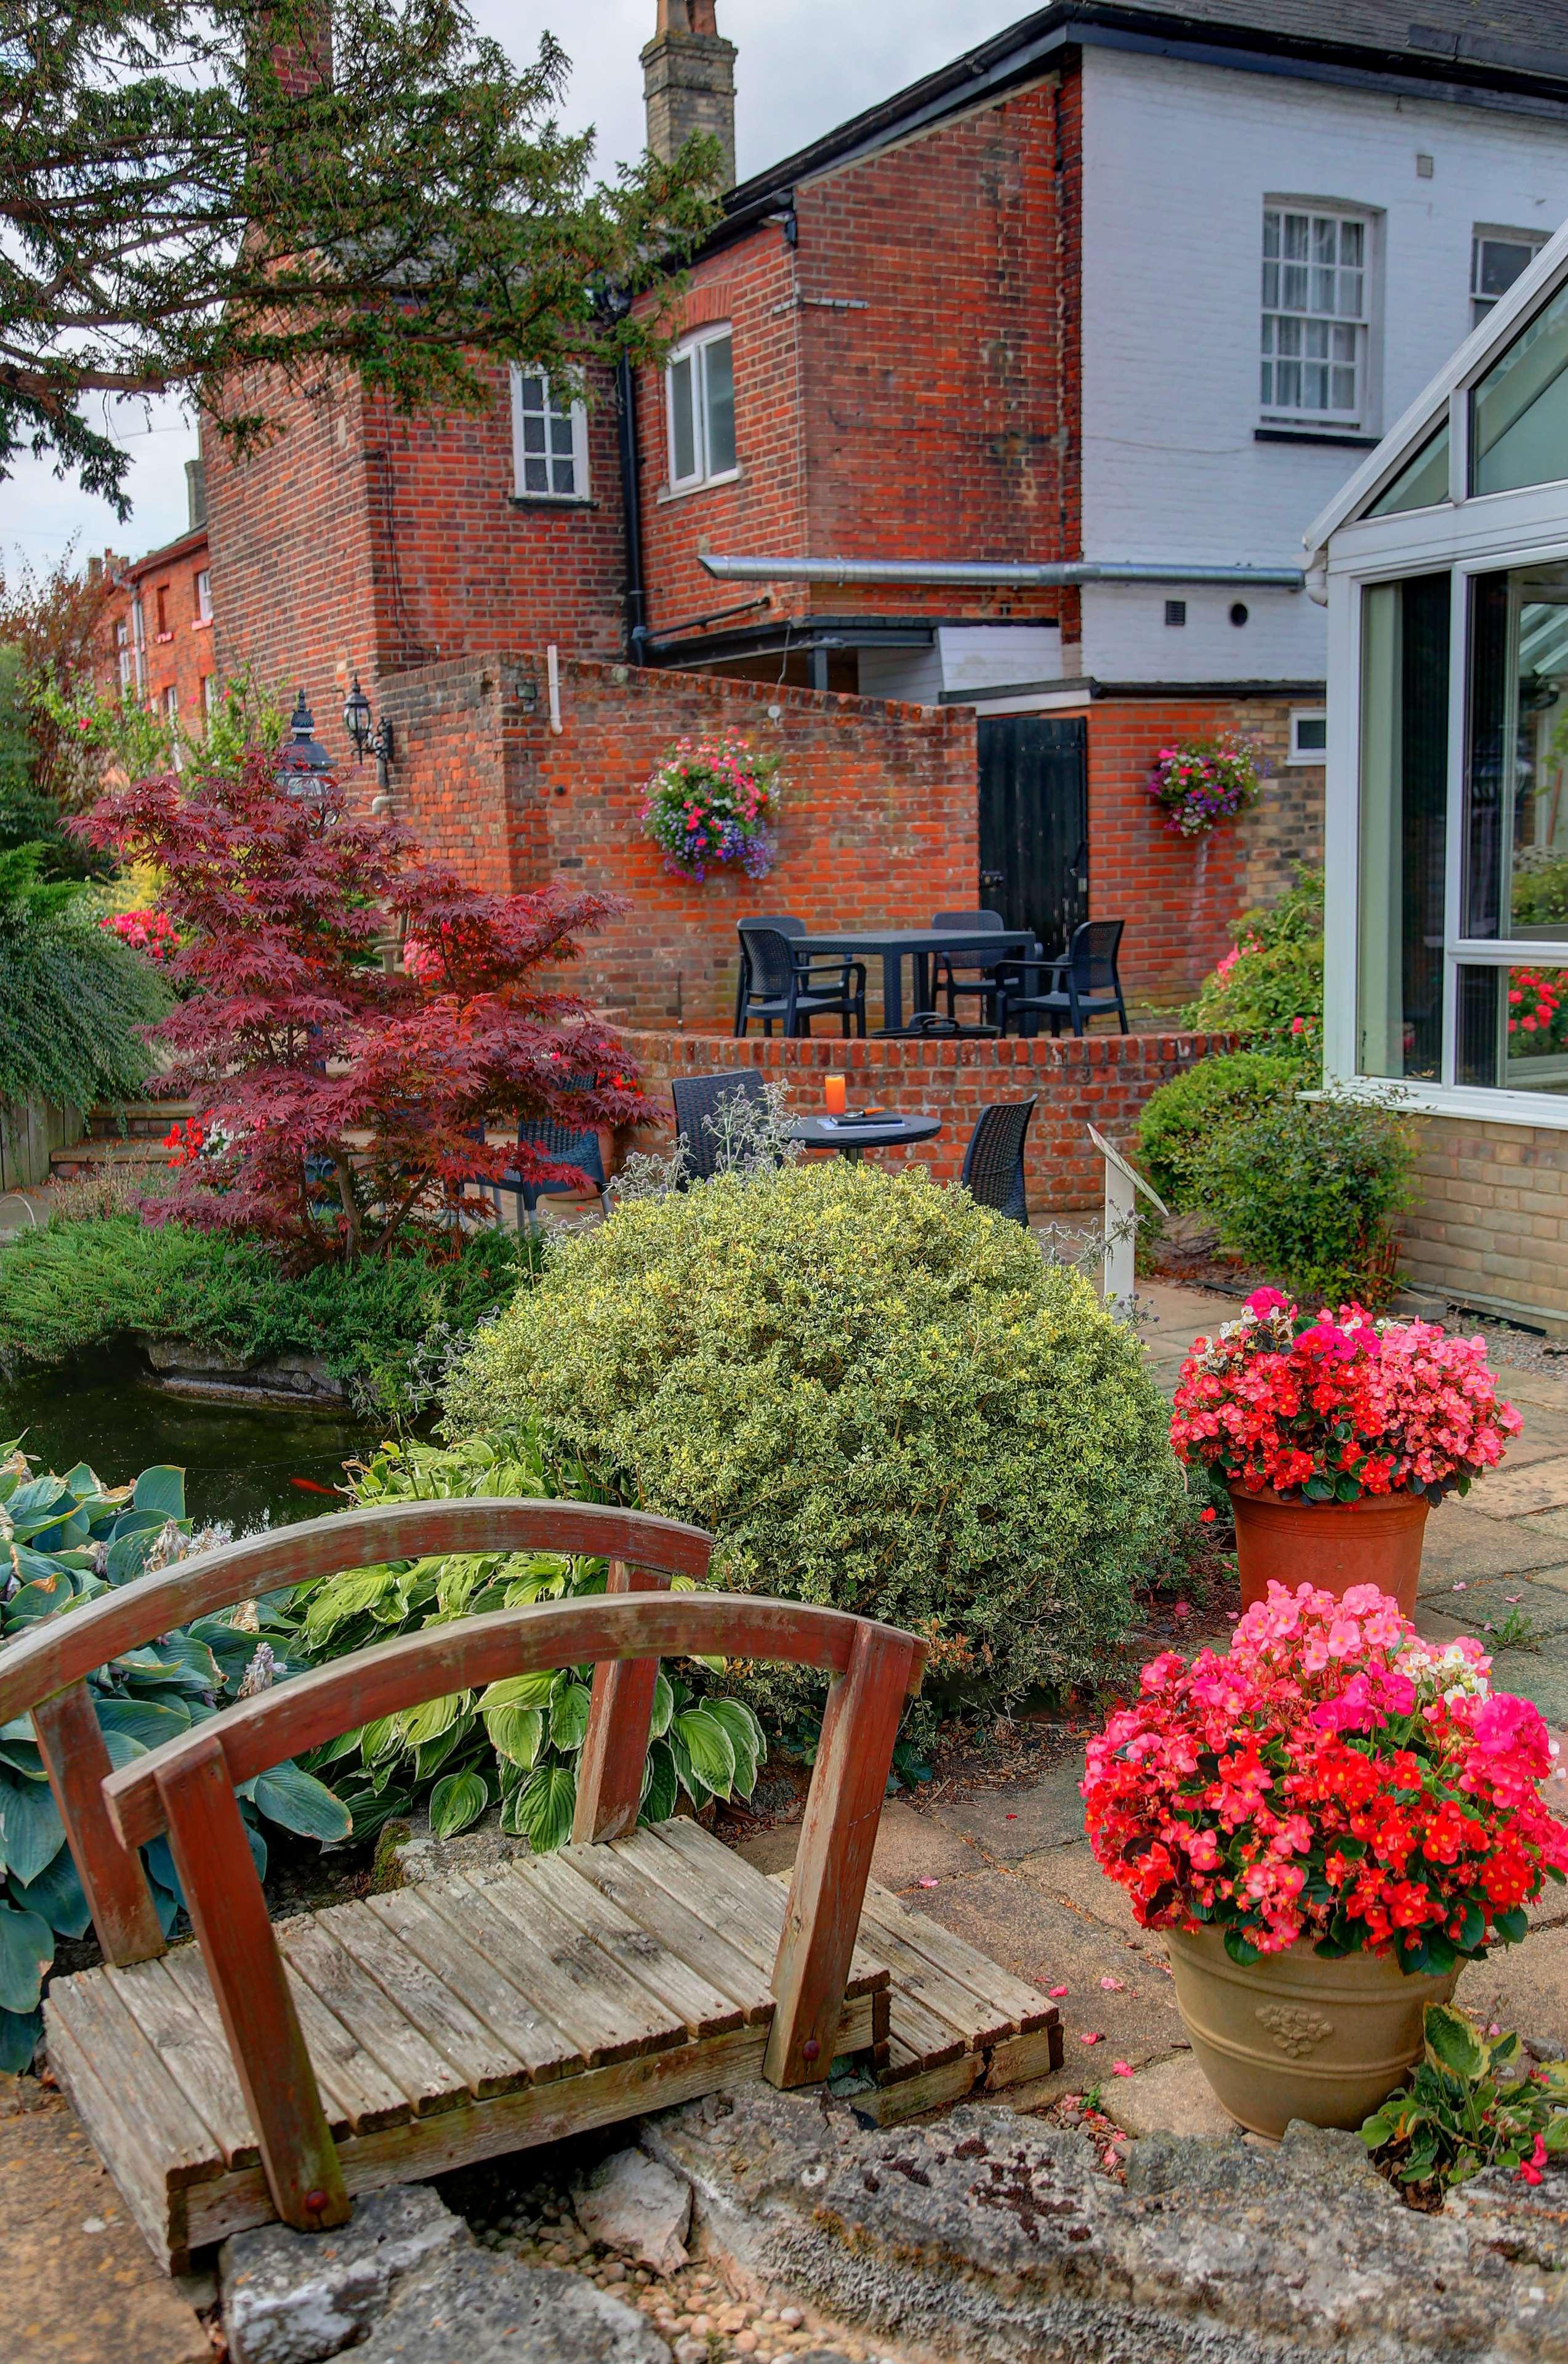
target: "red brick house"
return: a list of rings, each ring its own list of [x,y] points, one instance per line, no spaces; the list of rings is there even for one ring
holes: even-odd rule
[[[557,871],[632,894],[636,916],[595,976],[607,1005],[647,1021],[719,1022],[729,1001],[735,917],[758,909],[926,921],[934,909],[985,900],[1056,942],[1086,911],[1126,918],[1125,974],[1144,1004],[1179,1000],[1224,946],[1233,914],[1321,845],[1324,625],[1301,574],[1296,530],[1568,208],[1568,71],[1539,28],[1568,31],[1565,0],[1428,0],[1422,27],[1389,0],[1059,0],[728,194],[723,222],[693,263],[668,367],[584,392],[500,371],[486,416],[401,418],[357,386],[325,381],[294,407],[287,435],[243,465],[206,448],[219,662],[309,690],[328,745],[356,672],[395,728],[394,791],[401,810],[486,875],[525,883]],[[637,833],[637,785],[679,731],[712,726],[784,734],[801,781],[770,881],[669,882]],[[734,52],[708,0],[661,0],[644,64],[651,143],[666,153],[694,127],[733,143]],[[1257,736],[1274,763],[1262,805],[1195,847],[1164,832],[1142,786],[1162,743],[1230,727]]]
[[[106,552],[101,563],[111,586],[100,630],[98,686],[108,694],[135,698],[195,738],[204,735],[207,712],[220,687],[215,653],[210,553],[199,462],[188,464],[190,522],[185,534],[136,561],[122,560]]]

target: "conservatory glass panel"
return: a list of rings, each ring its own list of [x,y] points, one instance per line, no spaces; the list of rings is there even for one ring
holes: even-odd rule
[[[1568,285],[1564,285],[1512,342],[1474,387],[1472,442],[1473,491],[1481,496],[1568,478]]]
[[[1478,576],[1472,590],[1462,933],[1472,939],[1516,939],[1568,944],[1568,567],[1558,564]]]
[[[1358,1072],[1375,1076],[1439,1080],[1441,1071],[1451,578],[1444,573],[1372,586],[1363,594],[1359,891]]]
[[[1440,505],[1449,498],[1450,437],[1446,422],[1419,450],[1377,499],[1363,513],[1372,518]]]
[[[1510,967],[1470,965],[1459,969],[1459,1038],[1455,1081],[1465,1086],[1561,1095],[1568,1094],[1568,969],[1545,964]]]

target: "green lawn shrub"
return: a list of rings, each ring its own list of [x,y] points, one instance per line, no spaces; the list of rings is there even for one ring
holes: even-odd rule
[[[1373,1307],[1392,1294],[1396,1277],[1390,1233],[1393,1219],[1414,1200],[1415,1144],[1408,1126],[1384,1105],[1329,1099],[1286,1099],[1266,1108],[1247,1124],[1218,1133],[1199,1167],[1196,1187],[1218,1222],[1222,1244],[1306,1302],[1335,1306],[1351,1298]]]
[[[1197,1174],[1208,1149],[1219,1136],[1302,1087],[1302,1069],[1298,1060],[1281,1054],[1244,1052],[1205,1059],[1160,1086],[1144,1107],[1140,1121],[1139,1141],[1143,1165],[1154,1187],[1174,1212],[1187,1210],[1198,1202]]]
[[[707,1526],[717,1537],[715,1575],[731,1588],[830,1604],[920,1630],[933,1644],[928,1698],[984,1700],[995,1711],[1040,1685],[1060,1691],[1092,1674],[1131,1619],[1130,1584],[1154,1540],[1169,1528],[1178,1485],[1162,1405],[1132,1335],[1106,1314],[1080,1276],[1048,1265],[1029,1232],[913,1169],[895,1174],[832,1160],[740,1176],[619,1207],[606,1225],[571,1236],[548,1255],[539,1281],[479,1336],[447,1391],[450,1432],[530,1423],[619,1500]],[[795,1669],[753,1669],[745,1691],[766,1717],[787,1720],[820,1699],[820,1683]]]
[[[437,1838],[455,1835],[500,1801],[503,1828],[548,1851],[570,1836],[593,1670],[585,1666],[525,1675],[431,1701],[361,1728],[322,1746],[308,1761],[345,1800],[361,1837],[425,1803]],[[488,1611],[605,1590],[606,1564],[547,1553],[443,1556],[350,1571],[296,1587],[286,1611],[295,1647],[316,1664],[401,1634]],[[697,1695],[682,1671],[662,1671],[658,1680],[640,1819],[651,1823],[669,1818],[683,1793],[699,1806],[714,1796],[750,1795],[766,1748],[755,1715],[740,1699]],[[479,1496],[603,1500],[581,1466],[544,1451],[537,1436],[523,1430],[508,1437],[473,1437],[450,1449],[417,1443],[384,1448],[358,1473],[355,1505]]]
[[[146,958],[98,926],[80,880],[46,880],[41,872],[46,848],[28,843],[0,851],[0,1104],[39,1101],[82,1110],[98,1100],[133,1098],[143,1088],[153,1064],[140,1029],[164,1016],[172,1002],[169,987]]]
[[[1316,1066],[1320,1061],[1324,994],[1323,874],[1303,870],[1296,885],[1273,905],[1247,911],[1236,923],[1236,944],[1205,981],[1187,1016],[1190,1023],[1209,1030],[1239,1033],[1245,1049],[1283,1054]]]
[[[393,1418],[420,1410],[478,1322],[507,1299],[532,1271],[538,1252],[532,1241],[494,1229],[466,1236],[458,1254],[443,1260],[414,1246],[377,1259],[291,1274],[264,1243],[174,1222],[150,1223],[129,1211],[71,1221],[57,1219],[0,1248],[0,1348],[10,1362],[53,1366],[128,1344],[137,1336],[185,1341],[252,1363],[287,1353],[317,1354],[361,1411]]]

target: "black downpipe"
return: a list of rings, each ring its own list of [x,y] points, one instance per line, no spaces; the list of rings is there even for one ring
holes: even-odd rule
[[[642,516],[637,428],[637,396],[635,373],[628,357],[623,352],[617,362],[619,460],[627,553],[626,630],[628,654],[634,664],[644,665],[651,656],[643,558]]]

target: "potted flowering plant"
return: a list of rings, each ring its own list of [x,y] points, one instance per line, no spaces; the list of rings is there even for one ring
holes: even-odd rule
[[[1462,1964],[1527,1935],[1526,1905],[1568,1871],[1568,1827],[1548,1810],[1539,1790],[1558,1752],[1530,1701],[1489,1689],[1489,1660],[1473,1639],[1423,1644],[1393,1600],[1368,1584],[1338,1598],[1303,1584],[1294,1594],[1277,1584],[1240,1620],[1229,1653],[1162,1654],[1144,1667],[1137,1702],[1118,1711],[1089,1746],[1084,1784],[1088,1836],[1100,1867],[1128,1890],[1140,1924],[1165,1932],[1178,2006],[1197,2059],[1222,2105],[1250,2129],[1278,2135],[1291,2118],[1354,2128],[1389,2095],[1421,2052],[1425,2005],[1448,1999]]]
[[[1427,1510],[1451,1490],[1465,1493],[1474,1477],[1497,1465],[1523,1422],[1514,1406],[1500,1400],[1482,1340],[1451,1337],[1438,1324],[1373,1318],[1357,1305],[1309,1315],[1276,1288],[1260,1288],[1239,1321],[1196,1341],[1182,1366],[1170,1432],[1176,1455],[1224,1479],[1235,1511],[1242,1599],[1249,1605],[1263,1598],[1271,1579],[1294,1583],[1306,1575],[1329,1594],[1373,1580],[1408,1613],[1414,1609]]]
[[[778,756],[756,753],[743,738],[728,733],[719,740],[682,740],[647,782],[642,817],[646,834],[662,849],[667,871],[701,882],[713,865],[734,864],[753,880],[767,876],[775,857],[780,762]]]
[[[1146,784],[1151,799],[1165,812],[1167,830],[1191,840],[1206,835],[1222,820],[1236,817],[1258,801],[1264,775],[1258,742],[1224,732],[1213,740],[1181,742],[1160,749]]]

